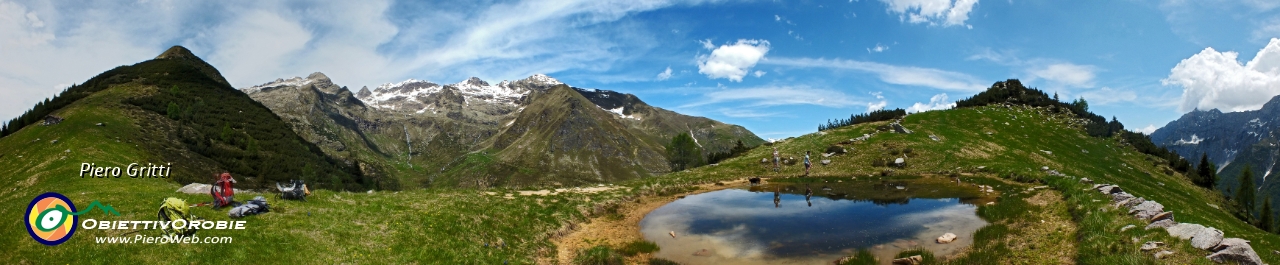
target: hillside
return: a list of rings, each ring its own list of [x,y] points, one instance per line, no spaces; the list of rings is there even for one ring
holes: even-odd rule
[[[1158,230],[1132,229],[1118,234],[1120,226],[1146,224],[1119,211],[1106,210],[1107,199],[1071,178],[1053,176],[1039,168],[1045,166],[1067,175],[1120,185],[1129,193],[1161,202],[1177,214],[1177,221],[1198,223],[1222,229],[1228,236],[1248,239],[1266,262],[1280,262],[1280,257],[1266,250],[1280,246],[1280,239],[1234,219],[1216,193],[1192,185],[1179,174],[1168,175],[1162,158],[1141,154],[1117,138],[1088,137],[1077,118],[1040,108],[995,105],[911,114],[900,123],[916,133],[896,134],[881,130],[888,122],[876,122],[836,128],[772,144],[788,156],[796,156],[807,150],[820,152],[835,144],[850,152],[825,158],[832,163],[815,167],[811,178],[792,181],[876,181],[911,178],[957,178],[964,183],[992,185],[1001,195],[995,204],[978,207],[979,215],[993,224],[977,232],[974,247],[953,264],[1052,264],[1063,263],[1118,264],[1149,263],[1205,264],[1204,253]],[[94,236],[122,235],[127,231],[84,230],[63,246],[47,247],[31,240],[16,221],[0,227],[0,243],[10,247],[0,253],[0,258],[21,263],[66,263],[173,262],[177,263],[325,261],[339,263],[404,263],[426,260],[454,263],[501,263],[568,262],[556,254],[574,248],[554,240],[584,230],[578,224],[634,219],[628,210],[644,203],[669,201],[680,195],[725,187],[711,184],[757,176],[783,179],[800,175],[800,165],[786,166],[777,174],[758,162],[771,154],[767,146],[713,165],[656,177],[627,180],[596,192],[557,190],[538,197],[509,189],[430,189],[395,192],[352,193],[321,190],[304,202],[269,199],[273,212],[245,218],[251,230],[199,232],[203,236],[232,236],[234,244],[217,246],[199,244],[166,246],[93,244]],[[126,109],[113,102],[133,91],[114,87],[62,111],[67,120],[56,126],[28,126],[13,137],[0,138],[0,166],[20,169],[0,179],[17,185],[16,189],[0,190],[0,213],[14,217],[33,196],[45,191],[59,191],[78,203],[96,200],[115,206],[123,216],[94,218],[114,220],[151,220],[159,199],[173,195],[194,202],[207,201],[209,196],[174,193],[178,183],[124,178],[82,179],[74,176],[74,161],[117,163],[153,158],[154,151],[97,135],[144,135],[144,127],[130,122]],[[1165,241],[1176,254],[1157,261],[1137,249],[1143,240]],[[225,212],[197,206],[193,213],[211,220],[227,220]],[[904,156],[907,165],[899,169],[873,165],[874,160]],[[585,242],[616,245],[627,236]],[[51,135],[61,139],[56,145],[43,144]],[[94,120],[105,120],[109,126],[93,127]],[[64,146],[76,149],[62,160]],[[144,230],[137,234],[153,236],[159,232]],[[875,132],[864,140],[849,140]]]
[[[634,95],[605,90],[575,88],[565,89],[568,93],[546,96],[565,84],[549,76],[535,75],[524,79],[491,84],[476,77],[453,84],[441,84],[419,80],[385,84],[373,89],[362,88],[356,93],[336,84],[321,72],[305,77],[282,79],[241,90],[282,117],[299,135],[318,146],[331,157],[360,166],[361,173],[377,183],[377,188],[394,190],[422,187],[467,187],[572,185],[590,183],[603,183],[668,173],[664,147],[678,133],[688,133],[698,140],[704,155],[727,151],[740,140],[748,147],[765,142],[743,127],[700,117],[687,116],[647,104]],[[534,108],[538,114],[557,114],[552,117],[523,117]],[[508,147],[517,139],[522,142],[514,149]]]

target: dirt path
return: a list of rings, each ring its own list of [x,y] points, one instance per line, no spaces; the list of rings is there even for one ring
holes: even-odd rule
[[[743,186],[748,185],[745,179],[721,182],[725,185],[706,184],[698,186],[698,190],[690,192],[665,196],[649,196],[641,197],[639,203],[624,203],[619,211],[623,213],[621,218],[615,219],[608,217],[598,217],[590,219],[588,223],[579,225],[579,229],[565,236],[552,240],[557,247],[556,260],[540,259],[538,264],[570,264],[578,251],[599,245],[608,245],[614,247],[618,247],[630,242],[643,239],[639,225],[640,221],[651,211],[685,196]],[[641,254],[627,259],[627,264],[639,264],[650,259],[652,254]]]

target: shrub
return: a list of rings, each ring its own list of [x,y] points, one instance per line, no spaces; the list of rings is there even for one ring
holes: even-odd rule
[[[649,241],[639,240],[629,243],[620,248],[620,249],[617,251],[626,256],[634,256],[638,254],[645,253],[652,253],[657,251],[661,249],[654,243]]]
[[[648,264],[651,265],[679,265],[679,263],[670,260],[658,258],[651,258]]]
[[[574,264],[585,265],[623,265],[623,257],[613,250],[606,246],[597,246],[592,248],[580,251],[573,261]]]

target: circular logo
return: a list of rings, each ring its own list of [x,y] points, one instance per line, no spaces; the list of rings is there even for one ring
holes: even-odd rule
[[[45,245],[53,246],[63,243],[73,235],[76,229],[75,225],[79,218],[71,214],[77,210],[70,199],[61,194],[53,192],[48,192],[35,197],[28,206],[25,218],[27,230],[32,238]]]

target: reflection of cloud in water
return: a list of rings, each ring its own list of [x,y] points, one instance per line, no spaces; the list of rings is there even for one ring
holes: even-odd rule
[[[723,190],[690,196],[654,210],[640,223],[642,235],[663,247],[657,256],[688,264],[807,264],[827,262],[852,253],[853,249],[871,249],[884,261],[889,261],[885,257],[913,247],[911,241],[942,256],[949,255],[972,243],[971,234],[987,223],[976,216],[975,206],[958,203],[956,199],[912,199],[910,204],[879,206],[872,203],[814,197],[811,208],[800,195],[783,194],[782,206],[774,209],[772,192],[750,192],[742,190]],[[960,236],[959,241],[949,244],[936,244],[933,239],[948,231]],[[678,236],[673,239],[668,234],[674,230]]]

